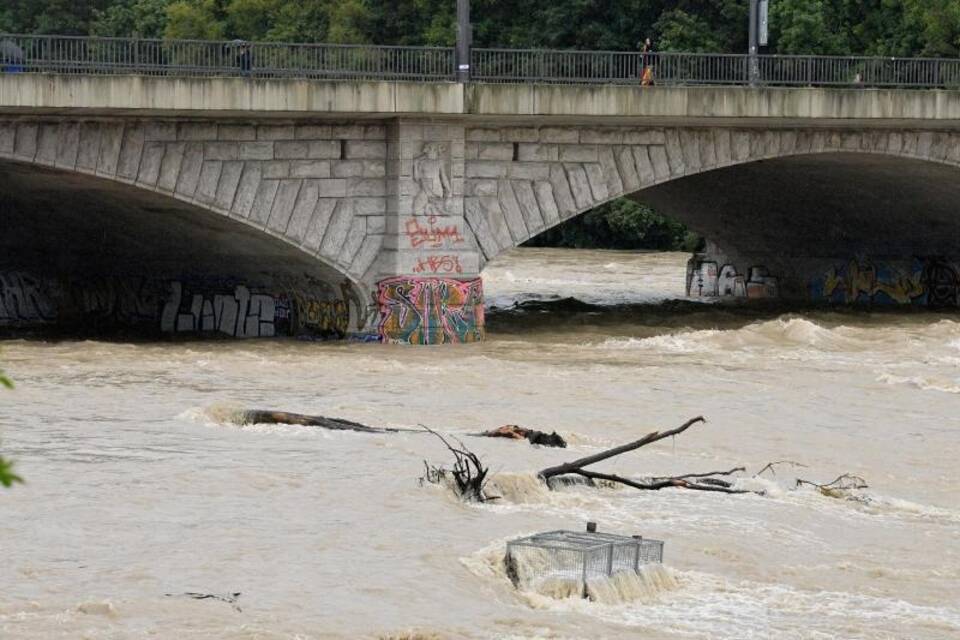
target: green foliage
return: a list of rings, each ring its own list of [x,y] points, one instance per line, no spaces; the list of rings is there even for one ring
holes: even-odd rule
[[[680,223],[661,216],[648,207],[625,198],[621,198],[600,206],[587,213],[551,229],[528,242],[528,246],[545,246],[579,248],[678,250],[693,251],[700,239]]]
[[[101,11],[95,11],[90,30],[93,35],[116,37],[126,37],[135,36],[145,38],[162,38],[165,32],[167,23],[168,9],[174,0],[128,0],[123,2],[118,2]]]
[[[0,456],[0,485],[9,488],[15,483],[22,483],[23,479],[13,472],[13,463]],[[0,370],[0,386],[8,389],[12,389],[13,385],[10,379]]]

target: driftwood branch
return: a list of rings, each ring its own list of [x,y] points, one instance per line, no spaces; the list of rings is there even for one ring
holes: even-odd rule
[[[567,463],[545,469],[538,474],[542,479],[547,480],[554,476],[571,473],[593,464],[637,449],[657,441],[682,433],[695,424],[707,422],[703,417],[699,416],[688,421],[679,427],[665,431],[656,431],[648,434],[639,440],[583,458]]]
[[[657,441],[683,433],[693,425],[707,421],[702,416],[691,419],[676,429],[652,432],[640,439],[578,460],[542,470],[538,475],[551,487],[551,478],[566,475],[575,475],[594,481],[598,480],[620,484],[641,490],[659,490],[667,488],[680,488],[692,490],[733,494],[753,493],[749,491],[734,488],[733,483],[720,477],[732,475],[739,472],[745,472],[745,468],[741,466],[729,470],[686,474],[667,477],[654,477],[643,479],[632,479],[617,475],[586,470],[585,467],[640,448]]]
[[[426,474],[421,480],[421,484],[425,481],[434,484],[439,484],[448,474],[453,478],[457,494],[462,500],[482,502],[499,499],[499,497],[486,495],[485,488],[489,469],[482,464],[478,456],[467,448],[463,443],[457,440],[458,447],[451,444],[444,436],[424,425],[419,425],[424,431],[437,437],[454,456],[455,461],[453,467],[449,470],[443,467],[434,467],[425,462]]]
[[[807,465],[797,462],[789,460],[781,460],[769,462],[754,475],[754,477],[758,477],[769,470],[772,475],[776,477],[776,472],[775,467],[782,465],[790,465],[796,467],[806,468]]]

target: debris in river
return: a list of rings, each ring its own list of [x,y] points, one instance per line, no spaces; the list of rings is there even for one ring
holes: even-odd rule
[[[717,471],[666,477],[653,477],[639,481],[615,475],[588,471],[585,467],[634,450],[669,437],[679,435],[695,424],[707,421],[702,416],[691,419],[676,429],[651,432],[639,440],[583,458],[539,471],[539,476],[553,489],[551,479],[567,474],[575,474],[589,479],[613,482],[643,490],[657,490],[673,487],[702,491],[718,492],[732,494],[754,493],[755,492],[734,488],[733,483],[716,476],[729,476],[735,473],[745,471],[745,467],[738,467],[725,471]]]
[[[343,419],[267,410],[248,410],[242,412],[239,421],[241,425],[260,424],[280,424],[306,426],[323,428],[332,430],[351,431],[366,433],[394,433],[406,431],[414,432],[417,430],[409,429],[385,428],[368,426],[363,424]]]
[[[503,438],[521,440],[525,439],[534,445],[540,445],[549,447],[566,448],[567,444],[565,440],[556,432],[548,433],[536,430],[524,428],[517,425],[505,425],[498,428],[477,434],[482,437]]]
[[[199,600],[211,599],[231,604],[232,608],[238,612],[242,611],[237,602],[238,598],[241,596],[241,592],[234,592],[221,595],[215,594],[192,592],[187,592],[180,594],[176,594],[168,593],[164,596],[171,597],[187,597]]]
[[[812,486],[824,496],[834,498],[858,501],[862,502],[866,500],[864,496],[859,496],[852,492],[863,489],[869,488],[867,483],[862,477],[847,473],[845,473],[828,483],[822,484],[798,478],[796,481],[797,488],[804,485]]]
[[[605,583],[623,574],[638,575],[646,565],[662,563],[664,542],[637,536],[631,537],[597,532],[595,525],[591,528],[589,522],[587,532],[551,531],[509,541],[505,558],[506,574],[519,590],[589,598]]]
[[[424,476],[420,478],[420,483],[442,484],[448,477],[453,479],[455,492],[462,500],[469,501],[484,502],[499,499],[499,496],[488,496],[485,491],[489,469],[482,464],[478,456],[469,450],[461,441],[457,440],[458,447],[451,445],[449,441],[440,434],[425,426],[421,425],[423,430],[437,437],[455,457],[453,468],[437,467],[424,461],[426,472]]]

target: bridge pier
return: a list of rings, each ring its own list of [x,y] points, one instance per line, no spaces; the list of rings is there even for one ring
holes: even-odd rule
[[[465,149],[465,128],[464,124],[397,119],[387,125],[386,166],[386,234],[378,265],[376,288],[377,313],[375,330],[382,341],[391,343],[428,344],[473,342],[482,340],[484,333],[483,289],[480,277],[481,254],[464,217]]]

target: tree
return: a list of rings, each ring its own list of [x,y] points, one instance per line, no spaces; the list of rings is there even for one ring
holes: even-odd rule
[[[162,38],[166,29],[168,18],[168,9],[174,0],[127,0],[122,2],[118,2],[101,11],[94,11],[95,18],[91,26],[91,34],[101,36],[121,37]]]
[[[23,482],[21,478],[13,472],[13,463],[0,456],[0,485],[10,488],[14,483]],[[8,389],[12,389],[13,385],[9,378],[0,371],[0,387]]]

